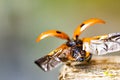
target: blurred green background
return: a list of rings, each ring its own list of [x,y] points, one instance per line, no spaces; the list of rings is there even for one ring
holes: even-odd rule
[[[93,27],[88,28],[81,36],[81,37],[85,37],[106,34],[114,32],[120,32],[120,0],[0,0],[0,80],[57,80],[57,77],[59,73],[60,67],[48,72],[44,72],[34,64],[34,61],[39,58],[47,54],[52,50],[61,45],[61,44],[66,41],[60,39],[54,38],[48,38],[43,40],[39,43],[36,43],[35,40],[36,38],[41,32],[52,29],[55,29],[66,32],[71,37],[74,30],[81,22],[90,18],[100,18],[106,21],[105,25],[102,24],[98,25],[98,24]],[[114,53],[115,55],[120,54],[118,53]]]

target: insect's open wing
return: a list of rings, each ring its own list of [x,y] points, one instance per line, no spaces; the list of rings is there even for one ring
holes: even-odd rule
[[[40,34],[36,40],[36,42],[38,42],[47,37],[54,36],[62,39],[69,40],[69,36],[65,33],[57,30],[49,30],[47,31],[46,31]]]
[[[77,27],[74,32],[73,37],[73,38],[75,41],[84,30],[92,25],[96,24],[97,23],[104,23],[106,22],[102,20],[97,18],[92,18],[90,19],[89,19],[85,21],[81,24],[78,26]]]
[[[68,47],[64,44],[62,45],[56,49],[51,52],[47,55],[35,61],[35,62],[43,71],[47,71],[51,70],[56,67],[60,64],[61,64],[62,61],[61,61],[59,57],[63,50],[67,48]]]
[[[120,51],[120,33],[112,33],[110,34],[101,36],[97,36],[90,38],[83,38],[83,47],[85,51],[86,49],[86,51],[96,55],[103,55],[108,53],[117,52],[115,51]]]

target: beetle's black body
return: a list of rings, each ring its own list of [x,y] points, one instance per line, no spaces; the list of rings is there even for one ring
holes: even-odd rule
[[[87,58],[86,56],[86,52],[87,51],[83,50],[83,41],[79,39],[74,40],[72,39],[67,42],[66,43],[67,46],[71,48],[70,51],[70,53],[72,57],[73,58],[77,61],[78,61],[82,62],[86,60],[87,61],[89,61],[91,57]]]

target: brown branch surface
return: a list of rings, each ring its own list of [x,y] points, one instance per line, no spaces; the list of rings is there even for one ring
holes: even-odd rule
[[[81,63],[83,64],[75,62],[74,62],[67,65],[63,65],[61,70],[60,71],[59,80],[120,80],[120,57],[118,56],[101,56],[95,57],[94,55],[94,59],[92,59],[90,63]]]

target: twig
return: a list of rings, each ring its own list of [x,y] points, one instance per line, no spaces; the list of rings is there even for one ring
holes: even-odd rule
[[[77,62],[70,63],[69,65],[63,65],[61,70],[60,71],[59,80],[120,80],[120,57],[118,56],[97,56],[99,57],[94,56],[94,60],[93,58],[90,63],[86,63],[82,64]]]

